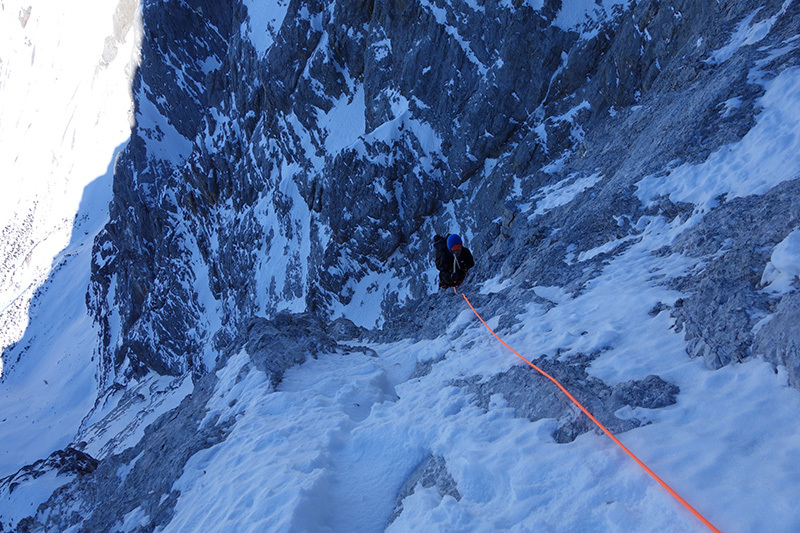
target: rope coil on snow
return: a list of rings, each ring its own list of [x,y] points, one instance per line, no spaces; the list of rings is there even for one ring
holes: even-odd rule
[[[695,509],[664,481],[658,476],[642,461],[625,446],[577,400],[573,396],[560,382],[524,357],[511,347],[500,337],[496,334],[475,309],[465,294],[459,292],[453,287],[454,293],[462,296],[475,315],[500,343],[534,369],[552,382],[601,430],[630,457],[671,495],[697,518],[710,530],[716,533],[721,533],[714,525]]]

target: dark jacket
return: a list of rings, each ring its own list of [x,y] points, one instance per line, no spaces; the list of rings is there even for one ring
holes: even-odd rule
[[[472,254],[466,247],[462,247],[457,255],[447,249],[446,241],[447,237],[436,235],[433,240],[436,269],[439,270],[440,287],[454,287],[460,285],[464,280],[468,270],[474,266],[474,260]]]

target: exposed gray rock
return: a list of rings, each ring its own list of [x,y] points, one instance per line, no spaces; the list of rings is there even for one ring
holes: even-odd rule
[[[79,476],[92,473],[98,466],[97,460],[82,451],[70,447],[52,453],[47,459],[37,461],[31,465],[24,467],[14,474],[0,480],[0,493],[12,494],[15,488],[22,484],[27,483],[53,471],[59,476]]]
[[[501,394],[507,406],[515,409],[515,416],[533,421],[548,418],[558,419],[559,425],[552,437],[559,443],[571,442],[579,435],[597,428],[551,381],[528,366],[515,366],[508,370],[485,379],[479,376],[464,380],[456,380],[451,384],[463,388],[469,394],[474,394],[474,401],[480,408],[488,410],[493,395]],[[643,380],[626,382],[610,387],[598,379],[588,376],[585,369],[595,357],[580,354],[563,361],[543,357],[530,361],[563,384],[585,408],[613,433],[620,433],[642,425],[637,419],[624,420],[616,417],[614,413],[623,406],[652,408],[659,408],[674,404],[679,390],[677,386],[668,383],[656,376],[649,376]]]
[[[282,312],[270,320],[258,317],[253,319],[243,332],[243,343],[255,366],[266,373],[275,387],[280,382],[286,369],[297,364],[301,364],[309,357],[316,358],[318,354],[331,352],[338,345],[326,332],[322,322],[317,316],[309,313],[298,315]]]
[[[331,337],[338,341],[347,341],[360,339],[366,332],[365,328],[360,327],[356,325],[350,320],[344,317],[340,317],[336,319],[329,325],[328,330]]]
[[[779,302],[770,321],[763,326],[755,335],[753,353],[761,356],[776,365],[782,365],[787,368],[789,376],[789,385],[800,390],[800,320],[800,291],[795,291],[783,297]]]
[[[30,501],[33,493],[33,499],[44,496],[61,486],[94,472],[98,465],[98,461],[84,452],[72,447],[53,452],[49,457],[22,468],[14,474],[0,480],[0,507],[3,511],[0,515],[0,531],[13,530],[24,530],[26,513],[33,514],[42,500]]]
[[[387,321],[383,328],[367,332],[366,338],[375,342],[384,342],[388,340],[413,339],[434,339],[445,333],[458,315],[468,309],[462,296],[448,289],[418,300],[408,302],[404,307],[406,311],[401,318],[397,314],[397,320]],[[486,317],[498,317],[498,329],[502,331],[513,326],[519,322],[518,316],[522,313],[526,305],[537,304],[546,309],[552,308],[554,303],[548,301],[532,292],[517,292],[511,291],[486,295],[477,293],[473,282],[486,268],[486,260],[480,264],[470,271],[465,284],[458,288],[466,294],[475,307]],[[455,330],[450,337],[455,339],[463,333],[464,327]]]
[[[662,408],[676,403],[676,398],[680,391],[676,385],[666,382],[658,376],[651,375],[642,380],[631,380],[614,386],[611,396],[611,409],[626,406],[653,409]]]
[[[403,500],[414,493],[417,485],[421,484],[423,488],[436,487],[441,497],[450,496],[460,502],[462,496],[458,490],[457,485],[448,470],[444,457],[436,455],[430,455],[421,462],[409,476],[398,493],[393,511],[388,523],[392,524],[403,511]]]
[[[699,224],[681,235],[670,249],[691,256],[704,258],[702,270],[673,281],[672,286],[689,296],[677,301],[672,313],[679,331],[684,331],[690,356],[703,357],[709,368],[719,368],[727,364],[741,362],[754,354],[755,335],[753,330],[759,320],[777,304],[760,288],[761,277],[773,248],[795,229],[800,221],[800,178],[780,185],[762,196],[736,198],[723,204],[705,216]],[[788,364],[792,384],[797,384],[799,375],[791,353],[792,322],[798,323],[797,308],[790,295],[786,304],[780,303],[780,321],[760,332],[756,353],[769,354],[768,359],[777,364]]]
[[[213,92],[206,90],[208,69],[224,57],[234,29],[231,3],[195,1],[142,4],[143,29],[142,62],[134,78],[132,90],[138,122],[125,149],[116,161],[113,200],[110,206],[111,221],[96,240],[92,282],[86,301],[103,330],[102,379],[111,382],[122,367],[129,376],[141,376],[152,370],[164,374],[179,375],[191,369],[198,376],[206,370],[201,361],[201,340],[208,333],[200,318],[204,310],[192,286],[198,275],[192,265],[193,250],[186,245],[194,240],[176,220],[177,209],[173,174],[192,150],[192,141],[202,126],[205,112],[216,104]],[[115,320],[120,321],[119,338],[111,338],[111,331],[116,331]]]

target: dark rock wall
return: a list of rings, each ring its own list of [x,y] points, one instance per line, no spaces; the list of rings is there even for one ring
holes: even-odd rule
[[[203,375],[254,316],[270,316],[282,310],[309,311],[327,320],[332,310],[351,301],[358,283],[371,273],[384,272],[399,280],[411,302],[428,294],[429,240],[433,233],[463,227],[478,258],[475,281],[500,274],[512,278],[519,298],[532,285],[559,285],[576,292],[601,271],[606,254],[579,265],[564,258],[639,232],[635,222],[643,216],[687,216],[687,208],[664,201],[645,209],[635,194],[636,182],[677,162],[700,162],[722,145],[738,140],[753,126],[762,87],[748,79],[749,69],[798,31],[797,7],[790,5],[767,38],[718,65],[708,58],[726,43],[744,16],[761,7],[757,20],[776,15],[781,2],[633,2],[606,13],[599,9],[573,32],[556,26],[560,2],[547,2],[540,12],[523,5],[508,9],[489,2],[476,6],[458,0],[393,2],[290,2],[268,50],[257,50],[247,38],[248,10],[239,2],[144,3],[144,60],[134,82],[138,124],[117,165],[111,221],[96,243],[94,273],[89,303],[104,334],[102,379],[111,380],[149,372]],[[708,314],[724,279],[733,307],[769,308],[752,275],[736,278],[711,268],[707,276],[679,284],[689,294],[676,314],[690,341],[691,355],[703,355],[711,367],[739,360],[753,353],[749,322],[738,312]],[[540,187],[597,174],[601,182],[568,204],[532,217]],[[723,224],[689,230],[673,250],[697,258],[720,250],[690,244],[699,231],[723,232]],[[409,303],[387,292],[382,310],[386,323],[402,328]],[[329,113],[345,106],[364,110],[347,116],[350,123],[325,124]],[[776,73],[798,63],[796,52],[779,56],[766,67]],[[785,237],[794,219],[789,218],[761,241],[764,247]],[[735,95],[743,102],[736,111],[723,117],[718,106]],[[720,207],[718,217],[737,217],[737,205]],[[790,213],[797,209],[796,195],[780,196]],[[754,270],[766,256],[743,251]],[[776,350],[762,337],[762,353]],[[746,243],[747,226],[736,230]]]

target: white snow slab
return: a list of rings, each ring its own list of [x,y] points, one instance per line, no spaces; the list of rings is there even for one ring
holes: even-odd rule
[[[764,289],[772,293],[781,294],[794,290],[794,284],[800,276],[800,228],[789,234],[785,239],[774,248],[769,262],[765,268],[761,281],[762,285],[767,285]]]
[[[288,10],[289,0],[244,0],[243,4],[247,7],[248,19],[243,25],[242,32],[250,41],[256,49],[260,56],[264,56],[272,46]]]
[[[637,184],[637,196],[644,202],[649,202],[659,195],[668,195],[672,201],[694,203],[702,212],[717,205],[717,198],[724,194],[731,198],[765,193],[779,183],[800,177],[800,81],[800,66],[785,70],[771,81],[765,81],[766,93],[758,100],[763,109],[756,117],[756,124],[741,141],[724,146],[709,156],[705,162],[695,165],[686,163],[673,169],[665,176],[658,175],[646,177]]]

